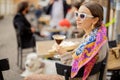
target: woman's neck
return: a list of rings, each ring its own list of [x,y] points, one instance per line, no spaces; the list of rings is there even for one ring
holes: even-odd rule
[[[91,33],[92,29],[90,28],[86,29],[85,30],[85,35],[89,35]]]

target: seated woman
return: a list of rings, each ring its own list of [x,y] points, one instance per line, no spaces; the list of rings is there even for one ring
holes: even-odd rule
[[[31,26],[31,25],[28,21],[25,16],[28,12],[29,10],[29,3],[26,1],[22,1],[22,2],[18,4],[17,12],[15,16],[14,17],[13,21],[14,27],[15,29],[19,30],[20,34],[20,36],[22,40],[21,39],[22,42],[27,41],[29,42],[33,36],[34,31],[35,33],[35,28]]]
[[[84,67],[84,73],[82,78],[78,79],[79,80],[98,80],[99,73],[94,74],[96,75],[89,76],[90,73],[95,63],[97,63],[103,60],[106,56],[106,54],[108,50],[108,46],[106,32],[107,34],[106,29],[102,23],[103,17],[103,9],[101,5],[97,3],[92,2],[89,2],[82,4],[79,9],[79,10],[75,12],[77,28],[79,29],[83,29],[85,31],[85,35],[84,35],[80,45],[79,46],[75,51],[71,52],[68,53],[66,50],[59,46],[57,46],[57,51],[61,56],[61,60],[64,64],[68,64],[72,66],[71,73],[71,78],[73,78],[77,75],[79,70],[83,67]],[[107,78],[103,77],[106,78],[102,80],[104,80]],[[73,56],[72,54],[73,52]]]
[[[108,49],[108,45],[106,33],[106,29],[102,23],[103,17],[103,9],[101,5],[97,3],[93,2],[88,2],[83,4],[82,4],[79,9],[79,10],[75,12],[77,28],[79,29],[83,29],[85,31],[85,35],[84,35],[80,45],[79,46],[75,51],[75,53],[71,52],[74,54],[72,56],[70,52],[69,53],[63,49],[64,48],[58,46],[57,50],[60,55],[61,53],[61,61],[65,64],[67,64],[72,65],[71,74],[71,78],[73,78],[77,75],[79,70],[83,67],[86,69],[84,69],[84,73],[82,79],[83,80],[98,80],[99,73],[92,76],[89,76],[90,73],[95,63],[102,61],[106,56],[107,51]],[[72,60],[69,59],[71,58]],[[81,80],[80,78],[79,80]]]

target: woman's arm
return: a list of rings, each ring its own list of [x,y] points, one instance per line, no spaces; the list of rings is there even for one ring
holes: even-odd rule
[[[107,53],[109,48],[108,46],[108,42],[106,42],[101,48],[98,54],[99,56],[99,57],[97,61],[98,62],[102,61],[106,56]]]

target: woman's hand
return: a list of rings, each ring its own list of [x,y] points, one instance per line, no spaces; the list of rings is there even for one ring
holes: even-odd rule
[[[61,46],[57,45],[56,48],[57,53],[61,55],[67,52],[68,51],[64,50],[66,49]]]

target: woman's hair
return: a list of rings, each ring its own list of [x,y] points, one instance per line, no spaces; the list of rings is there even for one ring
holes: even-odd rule
[[[76,7],[75,8],[79,9],[79,7],[80,7],[82,3],[78,2],[74,2],[73,4],[72,2],[72,6]]]
[[[26,9],[29,5],[27,1],[23,1],[17,5],[19,6],[18,7],[17,12],[21,12],[20,13],[25,10],[25,7]]]
[[[91,13],[94,17],[98,17],[99,19],[97,23],[96,22],[95,27],[100,27],[102,23],[103,19],[103,7],[99,4],[95,2],[87,2],[83,4],[81,4],[87,7],[90,11]]]
[[[76,1],[72,3],[72,7],[73,6],[78,9],[79,9],[79,8],[82,4],[84,1],[85,0],[78,0],[80,1]]]

